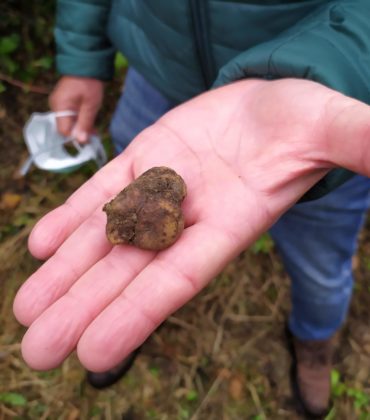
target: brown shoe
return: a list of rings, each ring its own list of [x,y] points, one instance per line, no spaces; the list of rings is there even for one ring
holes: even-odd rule
[[[108,387],[112,385],[122,378],[128,371],[132,366],[135,360],[141,349],[140,347],[132,353],[117,366],[107,371],[103,372],[95,372],[87,371],[86,379],[88,383],[92,386],[97,389],[102,389]]]
[[[330,407],[330,398],[331,390],[330,377],[332,366],[333,344],[335,339],[321,340],[310,340],[304,341],[292,336],[291,337],[291,348],[293,360],[292,371],[292,381],[293,389],[306,415],[315,418],[321,418],[328,414]]]

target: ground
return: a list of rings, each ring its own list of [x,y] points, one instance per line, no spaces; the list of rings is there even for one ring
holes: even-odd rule
[[[289,358],[284,338],[284,326],[290,303],[289,294],[289,280],[269,237],[263,236],[252,249],[246,251],[233,261],[204,291],[166,321],[146,342],[133,368],[121,382],[105,391],[96,391],[86,383],[84,370],[73,353],[61,367],[48,372],[36,372],[26,366],[20,354],[20,344],[24,330],[12,316],[12,302],[17,289],[41,263],[32,258],[27,250],[27,237],[34,223],[46,212],[59,204],[92,174],[94,167],[90,166],[70,175],[47,174],[34,168],[25,178],[19,178],[15,172],[27,155],[22,136],[22,127],[32,111],[47,111],[47,95],[24,91],[18,87],[7,85],[7,91],[0,96],[0,393],[0,419],[123,419],[127,420],[156,419],[200,420],[273,419],[299,419],[289,386]],[[368,325],[370,310],[370,287],[368,281],[370,266],[370,222],[360,237],[360,249],[353,262],[356,278],[356,284],[348,321],[341,334],[333,372],[333,408],[327,419],[370,419],[370,332]],[[101,131],[105,133],[115,98],[113,93],[108,95],[99,126]],[[113,84],[107,89],[117,91],[117,86]]]

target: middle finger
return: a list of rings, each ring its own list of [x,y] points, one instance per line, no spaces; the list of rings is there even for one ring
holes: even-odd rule
[[[85,329],[107,305],[113,301],[139,272],[153,259],[155,253],[141,250],[128,246],[123,245],[113,249],[106,257],[97,263],[74,284],[71,289],[44,312],[31,326],[23,338],[22,347],[23,357],[31,367],[42,370],[54,368],[60,364],[76,346],[79,339]]]

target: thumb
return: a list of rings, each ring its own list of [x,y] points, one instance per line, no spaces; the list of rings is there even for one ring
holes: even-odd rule
[[[70,136],[76,121],[76,117],[74,116],[64,116],[62,117],[57,117],[56,121],[57,125],[57,129],[62,135],[66,136]]]
[[[95,120],[99,107],[98,105],[88,103],[84,102],[81,106],[78,114],[77,121],[72,131],[72,135],[78,142],[83,143],[87,142],[90,134],[93,130]]]
[[[348,97],[336,97],[328,103],[329,114],[326,127],[326,149],[328,160],[334,164],[364,175],[370,177],[370,106]]]

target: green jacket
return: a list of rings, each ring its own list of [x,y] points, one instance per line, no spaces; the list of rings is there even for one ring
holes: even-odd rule
[[[57,46],[57,65],[59,73],[98,78],[106,81],[112,77],[114,55],[117,50],[121,51],[138,71],[167,97],[177,102],[182,102],[214,86],[219,86],[242,78],[255,77],[270,79],[289,77],[303,78],[317,81],[350,96],[370,104],[370,0],[122,0],[58,0],[55,34]],[[333,170],[307,194],[306,199],[318,198],[350,178],[352,173],[341,169]]]

